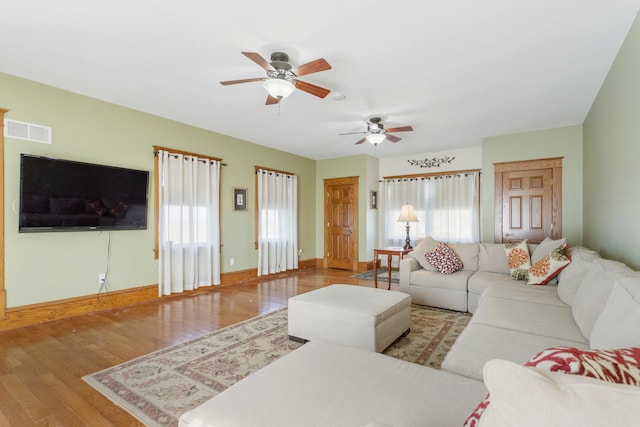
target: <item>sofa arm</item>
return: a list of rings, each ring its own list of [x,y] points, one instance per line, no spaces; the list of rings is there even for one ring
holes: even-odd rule
[[[402,292],[409,293],[409,288],[410,282],[411,272],[422,268],[416,259],[412,257],[406,257],[400,261],[399,266],[399,277],[400,291]]]

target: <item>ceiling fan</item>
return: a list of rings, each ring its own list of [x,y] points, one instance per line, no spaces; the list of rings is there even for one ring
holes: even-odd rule
[[[297,89],[301,90],[321,98],[326,97],[330,92],[330,90],[299,80],[298,77],[314,73],[331,69],[331,67],[325,59],[320,58],[305,64],[293,68],[289,63],[289,57],[286,53],[280,52],[275,52],[270,55],[271,62],[266,61],[260,54],[253,52],[242,52],[242,54],[260,66],[266,71],[267,77],[260,77],[245,79],[219,82],[223,85],[229,85],[259,81],[263,81],[263,85],[269,94],[267,98],[266,105],[278,104],[280,100],[286,98]]]
[[[367,141],[374,145],[378,145],[386,139],[394,143],[398,142],[402,139],[389,133],[414,130],[411,126],[404,126],[385,129],[380,117],[372,117],[367,124],[367,131],[344,133],[339,135],[361,134],[365,134],[367,135],[355,143],[356,145],[361,144]]]

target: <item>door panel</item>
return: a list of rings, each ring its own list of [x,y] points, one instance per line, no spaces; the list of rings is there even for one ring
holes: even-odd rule
[[[358,191],[357,177],[325,180],[325,254],[324,261],[325,267],[357,271],[358,257],[357,197]]]
[[[556,239],[561,237],[562,233],[561,220],[561,159],[544,159],[538,160],[495,164],[495,201],[496,205],[495,232],[495,242],[509,242],[527,239],[533,243],[541,242],[544,238],[549,237]]]
[[[552,195],[551,180],[552,173],[551,169],[541,170],[509,172],[503,174],[503,197],[506,201],[503,216],[506,220],[503,223],[503,241],[508,242],[526,239],[532,242],[540,242],[550,235],[552,222],[551,217],[552,213],[551,204]]]

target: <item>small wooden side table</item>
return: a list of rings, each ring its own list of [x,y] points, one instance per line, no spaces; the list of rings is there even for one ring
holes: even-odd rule
[[[412,249],[405,249],[402,247],[388,247],[384,248],[380,248],[374,249],[374,267],[373,265],[374,281],[375,286],[377,289],[377,275],[378,255],[387,255],[388,277],[388,290],[390,290],[392,272],[391,268],[393,256],[398,256],[401,261],[406,254],[412,251]]]

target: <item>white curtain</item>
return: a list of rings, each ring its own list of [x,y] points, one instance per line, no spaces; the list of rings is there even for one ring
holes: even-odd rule
[[[406,235],[405,223],[397,223],[402,205],[407,204],[413,205],[419,221],[410,223],[410,235],[412,242],[430,236],[437,240],[454,243],[480,242],[479,193],[479,172],[436,177],[386,180],[381,183],[379,194],[381,213],[379,236],[381,246],[404,246]]]
[[[158,154],[159,186],[159,295],[166,295],[195,289],[201,286],[220,285],[220,242],[219,209],[220,162],[209,159],[204,159],[159,150]]]
[[[258,276],[271,274],[299,268],[297,255],[298,247],[297,222],[297,176],[267,170],[257,169],[258,245]]]

